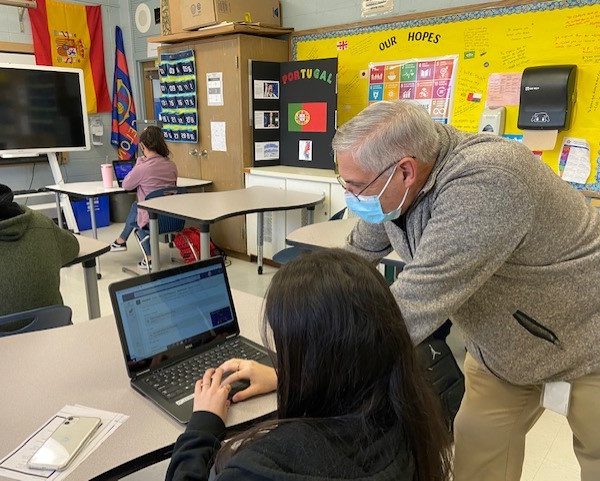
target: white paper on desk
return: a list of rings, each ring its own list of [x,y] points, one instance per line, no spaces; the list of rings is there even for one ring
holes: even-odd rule
[[[226,140],[226,122],[211,122],[211,143],[213,151],[220,151],[225,152],[227,151]]]
[[[0,461],[0,476],[21,481],[38,481],[42,480],[53,481],[60,481],[66,478],[84,460],[94,451],[124,422],[128,419],[126,415],[93,409],[78,405],[73,406],[67,405],[51,418],[38,430],[10,454]],[[102,420],[102,425],[78,454],[66,470],[62,471],[42,470],[35,470],[27,467],[27,462],[39,448],[52,434],[68,416],[80,416],[97,417]]]
[[[568,137],[564,139],[559,160],[559,168],[563,168],[561,178],[566,181],[581,184],[585,184],[591,172],[590,153],[589,143],[585,139],[571,138]]]

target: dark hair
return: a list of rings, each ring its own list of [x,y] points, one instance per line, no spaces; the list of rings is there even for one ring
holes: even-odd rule
[[[304,255],[280,269],[273,278],[266,297],[264,335],[266,341],[267,323],[271,330],[276,353],[274,361],[277,371],[278,420],[265,423],[238,437],[224,447],[217,460],[217,469],[223,465],[226,458],[283,422],[301,419],[307,422],[350,416],[358,419],[375,431],[394,426],[406,433],[416,466],[415,481],[444,481],[449,479],[451,450],[448,432],[442,419],[440,403],[431,390],[417,361],[413,346],[397,303],[383,277],[374,266],[356,255],[339,249],[331,249]],[[330,365],[335,360],[336,364],[335,375],[323,366]]]
[[[159,127],[151,125],[144,129],[140,135],[139,140],[145,147],[147,149],[153,152],[155,152],[163,157],[167,157],[170,155],[170,151],[164,139],[162,131]]]
[[[0,184],[0,220],[6,220],[16,216],[23,214],[23,210],[19,206],[18,204],[14,202],[14,195],[10,187],[4,184]]]

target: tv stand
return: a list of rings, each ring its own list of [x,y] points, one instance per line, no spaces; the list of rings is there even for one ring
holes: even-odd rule
[[[63,228],[63,217],[61,214],[61,206],[68,229],[75,233],[80,233],[77,225],[69,198],[66,194],[55,193],[57,214],[59,227]],[[64,183],[62,172],[59,165],[56,153],[47,153],[48,159],[55,183],[58,185],[63,185]]]

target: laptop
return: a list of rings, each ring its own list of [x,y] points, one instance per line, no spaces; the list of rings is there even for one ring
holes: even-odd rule
[[[148,398],[181,423],[188,423],[193,411],[193,394],[196,381],[202,377],[206,369],[218,367],[221,363],[231,358],[251,359],[272,366],[267,350],[261,346],[241,336],[223,258],[215,257],[203,261],[128,279],[111,284],[109,290],[128,374],[133,388]],[[230,395],[249,386],[247,382],[233,383]]]
[[[135,160],[113,160],[112,163],[115,176],[119,187],[122,187],[122,183],[125,178],[133,168],[136,162]]]

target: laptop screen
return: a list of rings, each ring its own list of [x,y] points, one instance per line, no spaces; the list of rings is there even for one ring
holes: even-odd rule
[[[135,161],[113,161],[113,167],[116,180],[120,186],[123,180],[129,173],[135,165]]]
[[[222,260],[217,258],[117,283],[111,286],[111,295],[128,367],[133,374],[163,362],[189,353],[192,349],[209,346],[239,331],[225,270]]]

